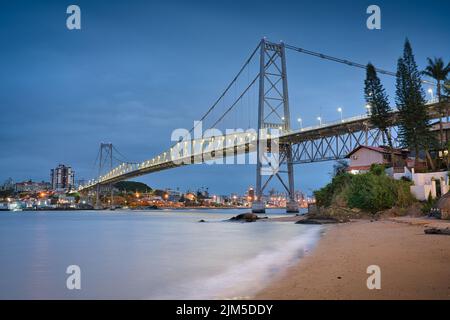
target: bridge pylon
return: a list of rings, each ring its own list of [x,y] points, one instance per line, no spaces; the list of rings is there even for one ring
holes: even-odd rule
[[[98,175],[100,178],[103,172],[104,167],[108,167],[107,162],[109,162],[109,170],[113,170],[113,147],[112,143],[101,143],[99,151],[99,168]],[[95,209],[103,209],[100,199],[100,194],[103,188],[99,182],[96,186],[96,194]],[[110,208],[113,208],[114,204],[113,186],[111,182],[109,185],[110,197]]]
[[[277,44],[269,42],[263,37],[260,44],[259,96],[258,109],[258,132],[257,155],[256,177],[255,198],[252,204],[252,212],[257,213],[265,213],[265,208],[263,197],[263,193],[265,188],[273,177],[277,177],[286,190],[288,195],[286,209],[287,212],[298,212],[298,204],[295,199],[294,176],[292,157],[292,145],[290,142],[279,145],[278,168],[286,167],[285,170],[277,170],[268,175],[267,171],[263,172],[263,161],[264,155],[268,150],[267,146],[263,146],[259,143],[262,130],[267,130],[276,129],[282,132],[286,132],[290,131],[290,117],[287,76],[285,47],[284,43]],[[287,174],[287,183],[285,182],[286,177],[282,178],[282,173]],[[264,177],[266,181],[263,183]]]

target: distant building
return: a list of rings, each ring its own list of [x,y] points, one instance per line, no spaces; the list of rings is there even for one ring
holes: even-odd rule
[[[52,189],[56,191],[69,191],[74,188],[74,172],[71,167],[66,166],[62,164],[59,164],[57,168],[51,170],[51,179]]]
[[[392,155],[392,151],[387,148],[383,147],[378,147],[366,146],[360,145],[348,154],[346,158],[350,158],[350,163],[347,169],[348,172],[355,174],[367,172],[369,171],[372,164],[382,164],[390,167],[392,163],[391,159]],[[407,151],[398,149],[393,149],[394,159],[394,167],[402,168],[406,165],[406,161],[408,153]]]
[[[13,190],[15,189],[15,185],[13,180],[11,179],[13,178],[8,178],[0,188],[0,190]]]
[[[16,183],[14,188],[16,192],[35,192],[46,191],[50,189],[52,185],[48,182],[43,182],[45,181],[39,182],[34,182],[31,180],[27,180],[29,181],[20,182]]]

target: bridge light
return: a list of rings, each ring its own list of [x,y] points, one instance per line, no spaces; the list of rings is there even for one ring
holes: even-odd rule
[[[302,129],[303,131],[302,118],[298,118],[297,120],[299,123],[301,131]]]
[[[340,114],[341,122],[343,122],[343,110],[340,106],[337,110]]]
[[[435,100],[434,99],[433,89],[431,88],[430,88],[427,90],[431,97],[431,100]]]

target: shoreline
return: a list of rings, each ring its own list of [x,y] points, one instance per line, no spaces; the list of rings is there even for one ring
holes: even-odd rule
[[[428,235],[424,233],[425,226],[437,225],[450,227],[450,221],[428,220],[417,218],[391,218],[376,221],[366,220],[358,220],[347,223],[324,226],[324,231],[315,248],[259,292],[252,298],[264,300],[269,299],[384,299],[450,299],[450,237],[445,235]],[[378,265],[381,269],[381,290],[368,290],[366,283],[369,276],[366,272],[369,265]]]

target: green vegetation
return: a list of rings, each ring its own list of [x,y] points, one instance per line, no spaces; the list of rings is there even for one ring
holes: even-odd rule
[[[442,82],[446,80],[447,76],[450,72],[450,63],[445,66],[444,62],[443,62],[442,58],[434,58],[433,60],[427,57],[428,65],[426,69],[421,73],[436,80],[437,84],[437,95],[439,104],[438,108],[441,116],[439,119],[440,133],[440,146],[442,150],[444,141],[444,137],[442,120],[442,116],[444,116],[444,111],[441,102],[443,101],[441,88],[442,86]],[[445,113],[448,118],[448,109]]]
[[[411,205],[415,201],[410,191],[411,182],[403,180],[395,180],[387,176],[382,165],[372,165],[370,172],[364,174],[354,175],[347,173],[342,173],[335,176],[330,183],[323,188],[314,192],[318,207],[328,207],[332,206],[343,207],[356,208],[372,214],[395,207],[405,208]]]
[[[434,207],[438,200],[437,198],[435,199],[432,198],[431,191],[428,196],[427,200],[423,205],[421,209],[422,213],[427,214],[429,214],[432,208]]]
[[[389,104],[387,95],[377,75],[375,67],[370,62],[367,66],[367,68],[364,93],[366,102],[370,108],[370,117],[371,121],[382,133],[383,142],[385,141],[385,137],[387,137],[388,144],[391,149],[393,148],[392,138],[389,130],[387,129],[392,125],[391,114],[392,110]]]
[[[152,188],[147,185],[147,184],[139,182],[131,181],[121,181],[114,184],[114,187],[123,192],[138,192],[143,193],[152,191]]]
[[[399,138],[403,147],[408,148],[415,151],[415,156],[418,160],[420,150],[424,150],[432,170],[436,169],[435,168],[434,162],[430,155],[429,150],[435,146],[435,140],[433,134],[430,130],[430,119],[425,104],[425,95],[422,86],[420,73],[414,58],[410,42],[406,40],[402,57],[398,59],[396,86],[396,103],[399,110]]]
[[[77,203],[80,201],[80,197],[81,198],[79,193],[77,192],[71,192],[73,193],[68,193],[67,196],[75,197],[74,198]]]

